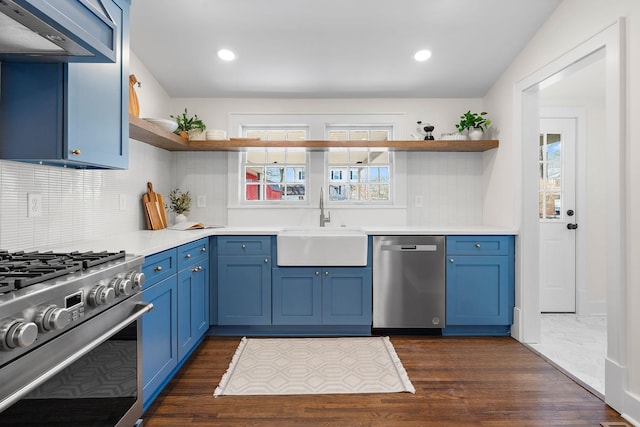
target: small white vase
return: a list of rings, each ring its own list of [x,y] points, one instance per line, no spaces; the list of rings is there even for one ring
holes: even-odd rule
[[[188,131],[189,139],[190,140],[206,140],[206,134],[205,132],[200,130],[201,129],[193,129]]]
[[[481,129],[477,129],[473,128],[475,129],[469,129],[468,133],[469,139],[474,140],[481,140],[483,135],[483,131]]]
[[[183,214],[177,214],[175,218],[175,222],[176,224],[180,223],[185,222],[187,221],[187,217]]]

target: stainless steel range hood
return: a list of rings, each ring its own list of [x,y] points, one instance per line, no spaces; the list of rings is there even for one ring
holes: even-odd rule
[[[115,62],[115,46],[116,25],[106,11],[100,0],[31,1],[19,0],[0,0],[0,60],[33,60],[71,62]]]

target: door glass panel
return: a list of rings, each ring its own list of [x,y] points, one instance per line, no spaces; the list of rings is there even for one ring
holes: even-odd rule
[[[540,134],[539,167],[539,219],[556,220],[562,219],[561,211],[562,197],[562,135],[557,133]]]

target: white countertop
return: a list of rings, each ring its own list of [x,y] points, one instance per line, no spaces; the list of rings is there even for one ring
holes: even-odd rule
[[[62,251],[117,251],[124,250],[128,253],[146,256],[202,238],[214,235],[276,235],[282,227],[228,227],[181,231],[165,229],[152,231],[144,230],[96,239],[85,240],[47,248],[38,248]],[[467,234],[476,235],[515,235],[519,232],[513,228],[486,226],[443,227],[362,227],[368,235],[463,235]]]

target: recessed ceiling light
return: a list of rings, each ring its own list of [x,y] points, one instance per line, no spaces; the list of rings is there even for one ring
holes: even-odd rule
[[[416,52],[414,56],[414,59],[417,61],[421,61],[419,62],[425,61],[430,58],[432,54],[430,50],[421,50],[417,52]]]
[[[219,58],[225,61],[230,61],[234,60],[236,56],[235,53],[230,50],[226,49],[222,49],[217,52]]]

